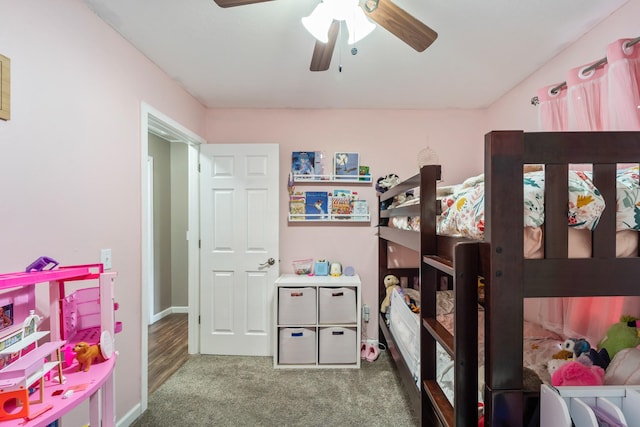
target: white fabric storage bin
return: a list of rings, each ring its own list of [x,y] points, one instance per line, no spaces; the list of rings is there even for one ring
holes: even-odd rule
[[[356,323],[357,319],[356,298],[356,289],[352,287],[319,287],[319,323],[324,324],[345,324]]]
[[[327,327],[319,329],[319,364],[349,364],[356,363],[358,355],[356,345],[357,343],[356,328],[332,327]]]
[[[281,328],[279,332],[279,349],[278,356],[280,364],[315,364],[316,360],[316,333],[314,329],[306,328]]]
[[[279,287],[278,322],[281,325],[311,325],[316,323],[316,289],[312,287],[297,288]]]

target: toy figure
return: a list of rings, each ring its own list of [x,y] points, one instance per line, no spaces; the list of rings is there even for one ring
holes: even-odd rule
[[[75,354],[75,358],[78,360],[79,366],[79,371],[82,370],[86,372],[90,369],[92,362],[103,362],[104,358],[102,355],[99,345],[95,344],[91,345],[85,342],[79,342],[74,346],[73,350]]]
[[[0,328],[3,328],[9,326],[13,323],[11,318],[5,313],[4,307],[0,307]]]

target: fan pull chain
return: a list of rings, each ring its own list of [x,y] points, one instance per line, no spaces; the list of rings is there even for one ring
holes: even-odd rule
[[[339,37],[338,37],[341,41],[339,50],[338,54],[339,58],[339,71],[341,74],[342,70],[342,56],[343,46],[345,42],[343,35],[344,34],[343,29],[344,21],[341,21],[340,24]]]

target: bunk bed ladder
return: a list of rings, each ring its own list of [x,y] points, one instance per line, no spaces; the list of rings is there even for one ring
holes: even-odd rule
[[[478,325],[478,290],[477,292],[479,242],[466,242],[455,245],[453,263],[437,256],[425,255],[423,261],[426,279],[423,284],[430,295],[428,307],[423,306],[421,342],[423,354],[423,389],[424,393],[423,404],[431,407],[432,411],[423,408],[423,413],[435,412],[439,418],[438,423],[447,426],[464,426],[477,425],[478,419],[477,399],[478,381]],[[450,334],[436,319],[435,301],[440,272],[452,277],[455,296],[454,335]],[[454,399],[455,411],[436,380],[436,342],[440,345],[454,361]]]

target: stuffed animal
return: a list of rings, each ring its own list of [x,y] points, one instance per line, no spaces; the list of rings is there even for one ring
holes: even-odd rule
[[[604,384],[609,385],[640,385],[640,348],[636,347],[637,348],[626,348],[619,351],[613,359],[606,370],[604,380]]]
[[[420,313],[420,294],[416,289],[399,287],[398,291],[400,295],[404,300],[407,305],[411,310],[412,312],[416,313]]]
[[[605,348],[611,361],[619,351],[626,348],[633,348],[640,345],[640,330],[637,328],[636,323],[637,318],[630,316],[622,316],[620,322],[616,323],[609,328],[605,337],[599,342],[597,348],[600,350]]]
[[[581,355],[577,361],[569,361],[556,369],[551,378],[551,382],[553,386],[582,386],[603,385],[605,372],[601,367],[593,365],[590,360],[586,355]]]
[[[380,309],[381,313],[386,313],[390,303],[391,294],[394,288],[399,287],[400,280],[394,275],[386,275],[383,281],[386,289],[386,295],[381,304]]]
[[[595,366],[599,366],[606,370],[610,362],[610,358],[607,350],[603,348],[597,351],[593,349],[588,341],[582,338],[578,339],[570,338],[563,343],[563,350],[571,353],[570,358],[576,360],[583,354],[587,356]]]
[[[376,190],[380,193],[384,193],[389,189],[399,184],[400,182],[398,175],[391,173],[384,176],[378,178],[375,186]]]

